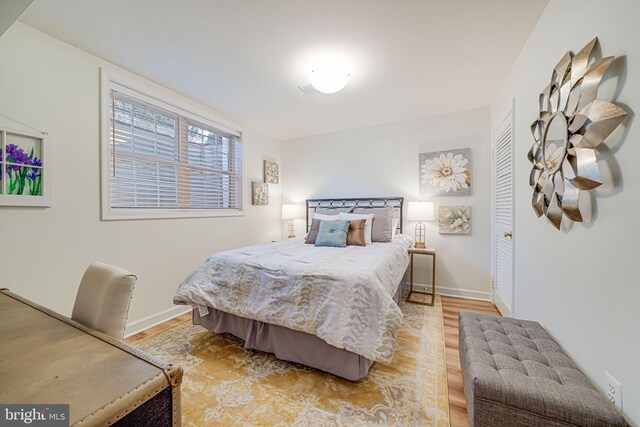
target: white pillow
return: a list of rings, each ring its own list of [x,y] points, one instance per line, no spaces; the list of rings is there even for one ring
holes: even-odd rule
[[[392,239],[394,238],[397,232],[397,228],[399,223],[399,218],[393,218],[392,223]]]
[[[357,214],[345,213],[341,212],[339,215],[339,219],[344,220],[356,220],[365,219],[365,229],[364,227],[365,241],[366,245],[370,245],[372,242],[372,226],[374,215],[372,214]]]
[[[332,215],[320,214],[314,213],[312,219],[317,219],[325,221],[325,220],[332,221],[336,221],[341,219],[340,216],[341,215]]]

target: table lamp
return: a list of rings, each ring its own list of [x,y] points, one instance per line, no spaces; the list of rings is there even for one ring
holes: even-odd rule
[[[282,204],[282,219],[289,220],[288,225],[288,238],[295,238],[295,229],[294,220],[297,219],[303,218],[303,206],[298,204]]]
[[[433,202],[409,202],[408,207],[407,219],[411,221],[418,221],[415,228],[415,241],[414,246],[417,248],[426,248],[425,237],[425,225],[422,221],[432,221],[435,219]]]

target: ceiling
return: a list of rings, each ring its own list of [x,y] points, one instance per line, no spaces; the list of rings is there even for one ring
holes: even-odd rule
[[[0,2],[0,36],[13,24],[30,4],[31,4],[32,0],[14,0],[8,1]]]
[[[285,139],[489,106],[548,0],[216,0],[36,0],[22,16],[21,21],[77,47],[198,100],[278,139]],[[349,60],[352,77],[345,89],[336,94],[305,94],[296,87],[308,83],[306,77],[310,64],[321,55],[340,55]]]

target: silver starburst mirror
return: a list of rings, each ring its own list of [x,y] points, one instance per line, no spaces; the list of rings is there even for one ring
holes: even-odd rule
[[[580,223],[583,217],[580,207],[580,192],[595,189],[603,183],[596,155],[598,147],[623,121],[627,113],[615,104],[597,98],[598,86],[615,57],[592,60],[592,52],[597,42],[595,38],[576,54],[567,52],[553,70],[551,80],[539,97],[539,115],[530,127],[535,141],[527,156],[533,165],[529,181],[533,189],[532,206],[538,217],[545,215],[557,229],[561,227],[563,216]]]

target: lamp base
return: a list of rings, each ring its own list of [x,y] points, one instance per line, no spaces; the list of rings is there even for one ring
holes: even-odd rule
[[[290,239],[295,238],[295,229],[294,220],[289,220],[288,227],[288,238]]]
[[[426,248],[425,241],[426,240],[425,235],[425,227],[424,223],[420,222],[419,221],[416,225],[415,230],[414,247],[420,249],[422,249]]]

